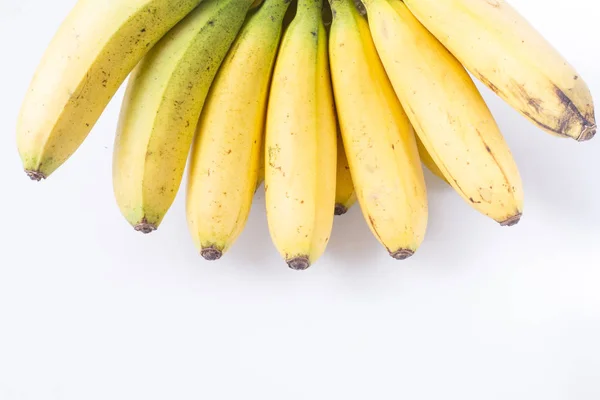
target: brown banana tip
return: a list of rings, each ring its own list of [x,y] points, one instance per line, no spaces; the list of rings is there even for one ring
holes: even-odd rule
[[[577,141],[581,142],[590,140],[594,137],[597,131],[597,127],[594,123],[594,125],[586,125],[582,131],[582,132],[578,138]]]
[[[30,179],[34,181],[41,181],[42,179],[46,179],[46,176],[42,173],[38,171],[29,170],[25,170],[25,172]]]
[[[505,226],[509,227],[518,224],[522,216],[522,213],[519,213],[515,215],[500,223],[501,226]]]
[[[336,216],[343,215],[348,211],[348,208],[341,204],[335,204],[334,213]]]
[[[202,249],[200,253],[202,257],[206,260],[210,261],[214,261],[219,259],[222,257],[223,253],[222,251],[212,246],[203,248]]]
[[[148,234],[156,230],[157,226],[154,224],[148,223],[148,221],[144,218],[143,220],[134,226],[135,231],[136,231],[140,232],[144,234]]]
[[[287,260],[287,263],[290,269],[298,271],[307,270],[310,266],[310,262],[308,257],[306,256],[298,256]]]
[[[414,255],[414,251],[409,249],[400,249],[394,252],[390,252],[390,256],[395,259],[398,260],[404,260]]]

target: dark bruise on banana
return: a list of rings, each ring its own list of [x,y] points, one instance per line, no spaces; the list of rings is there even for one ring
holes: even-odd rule
[[[586,141],[591,139],[595,136],[597,129],[593,104],[585,104],[585,110],[580,110],[567,94],[555,84],[550,84],[549,93],[554,93],[556,104],[552,105],[530,94],[524,84],[520,83],[513,79],[510,80],[511,89],[508,93],[502,90],[478,71],[474,69],[473,73],[480,81],[501,98],[506,99],[512,97],[516,98],[525,106],[520,112],[544,131],[562,137],[572,137],[579,141]],[[573,75],[574,82],[580,79],[578,75]]]
[[[559,107],[559,112],[557,116],[551,110],[556,109],[550,105],[545,104],[543,100],[530,95],[523,85],[511,79],[512,86],[527,106],[528,111],[523,111],[523,114],[532,120],[538,126],[544,130],[557,135],[567,137],[574,137],[579,141],[586,141],[592,139],[596,132],[595,118],[593,108],[591,104],[586,104],[586,110],[580,110],[566,93],[557,86],[552,84],[548,91],[554,93]],[[575,75],[574,80],[579,79]],[[548,122],[541,122],[549,120]]]
[[[468,0],[404,0],[414,15],[483,83],[542,130],[559,137],[570,137],[578,141],[587,141],[594,137],[597,129],[592,98],[589,89],[580,75],[551,44],[505,0],[483,0],[479,3]],[[461,32],[457,32],[458,25],[463,25]],[[482,33],[474,35],[462,35],[466,33]]]

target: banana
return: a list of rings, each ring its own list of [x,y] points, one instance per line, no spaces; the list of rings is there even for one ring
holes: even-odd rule
[[[260,141],[260,144],[261,142],[259,157],[258,159],[259,161],[257,176],[256,185],[256,191],[264,181],[265,179],[265,147],[264,142],[265,144],[264,130]]]
[[[353,206],[356,201],[356,196],[348,162],[342,139],[340,133],[338,133],[337,142],[337,164],[336,187],[335,207],[334,212],[335,215],[343,215]]]
[[[116,200],[123,215],[138,231],[149,233],[157,228],[174,200],[178,190],[197,123],[209,88],[220,65],[243,22],[252,0],[206,0],[162,39],[136,67],[129,82],[122,108],[114,150],[113,165],[113,183]]]
[[[426,166],[429,171],[439,178],[448,183],[442,172],[439,167],[435,163],[435,162],[417,135],[417,146],[422,164]]]
[[[201,0],[79,0],[60,27],[46,50],[31,82],[20,111],[17,126],[17,146],[26,172],[32,180],[45,179],[69,158],[84,140],[118,88],[137,63],[160,38],[199,4]]]
[[[412,256],[424,239],[428,217],[426,188],[413,130],[379,59],[365,18],[359,14],[352,0],[329,0],[334,14],[329,44],[330,59],[335,99],[343,139],[358,200],[364,217],[372,232],[393,257],[401,260]]]
[[[504,225],[515,225],[521,217],[523,200],[522,185],[517,167],[492,115],[469,75],[455,57],[431,34],[418,21],[400,0],[366,0],[365,4],[367,9],[370,29],[376,48],[397,95],[423,144],[447,180],[463,198],[477,210]]]
[[[322,255],[329,240],[334,216],[336,173],[336,124],[327,53],[327,37],[321,17],[322,0],[299,0],[296,16],[284,34],[278,55],[273,76],[268,106],[266,128],[266,147],[265,184],[268,225],[273,242],[291,269],[305,270]]]
[[[264,159],[260,159],[269,85],[281,34],[283,17],[289,5],[289,0],[265,0],[264,4],[248,18],[222,64],[211,88],[201,115],[192,152],[187,190],[187,221],[193,238],[203,257],[209,260],[217,260],[231,246],[243,229],[249,213],[257,183],[257,174]]]
[[[540,128],[552,134],[582,141],[591,139],[597,131],[593,103],[589,88],[576,70],[513,8],[503,0],[405,0],[405,4],[427,29],[437,37],[459,60],[470,72],[508,103]]]

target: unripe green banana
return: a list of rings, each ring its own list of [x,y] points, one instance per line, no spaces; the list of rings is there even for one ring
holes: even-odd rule
[[[205,0],[202,4],[167,34],[141,62],[131,77],[122,108],[115,145],[113,164],[113,180],[115,195],[121,211],[125,217],[137,230],[148,233],[156,229],[171,205],[178,191],[195,130],[208,91],[221,63],[244,21],[247,12],[253,0]]]
[[[47,49],[35,73],[22,106],[17,126],[17,143],[25,171],[34,181],[46,178],[69,158],[84,140],[116,91],[133,68],[160,38],[199,4],[201,0],[80,0],[62,24]]]

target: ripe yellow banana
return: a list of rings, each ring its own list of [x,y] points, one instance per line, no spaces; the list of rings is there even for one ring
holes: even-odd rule
[[[337,165],[336,188],[336,193],[334,215],[343,215],[353,206],[356,201],[356,195],[350,171],[350,168],[343,142],[340,134],[337,135]]]
[[[503,0],[405,0],[406,5],[428,30],[432,33],[453,53],[468,70],[513,107],[541,128],[555,135],[573,138],[580,141],[591,139],[596,131],[596,126],[593,103],[589,89],[579,74],[516,10]]]
[[[156,229],[173,202],[178,190],[199,116],[210,86],[220,65],[243,22],[252,0],[206,0],[162,39],[139,64],[130,79],[121,112],[113,158],[113,182],[116,199],[121,211],[127,220],[139,231],[148,233]]]
[[[421,141],[417,135],[417,145],[420,157],[422,164],[426,166],[429,171],[433,173],[433,174],[447,183],[447,181],[442,172],[426,149]]]
[[[329,44],[333,84],[341,131],[359,203],[366,221],[373,233],[395,259],[404,259],[412,256],[424,239],[428,216],[426,189],[413,130],[379,59],[365,19],[357,11],[352,0],[330,0],[334,15]]]
[[[322,0],[299,0],[296,16],[284,34],[275,67],[267,110],[265,184],[267,215],[270,234],[277,249],[292,269],[304,270],[317,260],[324,251],[330,237],[334,214],[336,170],[336,125],[327,53],[327,38],[321,16]]]
[[[522,184],[516,165],[491,113],[470,77],[455,57],[431,34],[421,25],[400,0],[366,0],[366,5],[371,33],[379,55],[396,92],[423,144],[448,181],[466,201],[479,211],[504,225],[513,225],[519,221],[522,211]]]
[[[84,140],[114,94],[126,77],[148,50],[169,30],[199,4],[201,0],[79,0],[57,32],[46,51],[36,71],[21,108],[17,128],[17,143],[25,170],[31,179],[38,180],[46,178],[71,156]]]
[[[265,179],[265,139],[264,130],[262,136],[261,134],[261,139],[260,144],[261,142],[259,157],[258,159],[259,161],[257,176],[256,185],[256,191],[264,181]]]
[[[269,85],[281,34],[283,17],[289,5],[289,0],[265,0],[264,4],[248,18],[222,64],[211,88],[201,115],[192,152],[187,192],[187,220],[193,238],[203,257],[209,260],[217,260],[231,246],[243,229],[249,213],[257,183],[257,173],[264,160],[260,160]]]

